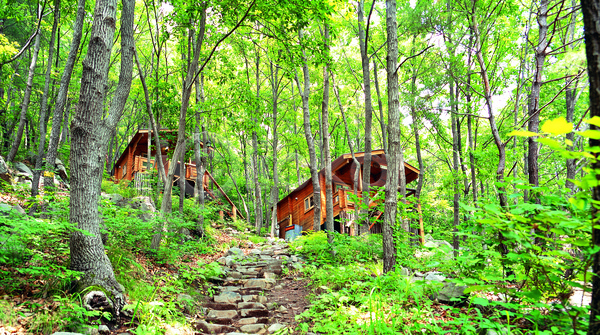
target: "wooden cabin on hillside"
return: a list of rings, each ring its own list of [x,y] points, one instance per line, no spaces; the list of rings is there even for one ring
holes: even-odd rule
[[[320,199],[314,199],[312,177],[278,202],[277,215],[279,226],[279,238],[293,238],[303,231],[309,231],[313,230],[314,205],[315,201],[320,201],[322,210],[321,217],[321,230],[324,230],[325,218],[325,176],[323,169],[319,173],[319,180],[321,187]],[[332,161],[332,173],[334,213],[334,228],[337,232],[355,235],[352,224],[354,220],[355,205],[352,201],[354,190],[354,177],[357,166],[353,163],[352,154],[345,154]],[[371,187],[385,187],[387,175],[387,162],[384,150],[372,151],[371,175],[370,180]],[[418,169],[405,162],[404,164],[405,170],[406,184],[417,180],[420,173]],[[368,207],[374,209],[370,211],[370,219],[378,219],[383,213],[375,208],[379,203],[372,200]],[[364,153],[356,153],[355,155],[359,163],[359,180],[362,180],[362,168],[364,160]],[[381,233],[381,223],[372,223],[368,228],[371,233]],[[362,186],[359,181],[358,191],[358,197],[361,198]],[[413,195],[416,190],[407,188],[407,195]],[[372,190],[370,199],[376,198],[376,191]]]
[[[118,182],[123,179],[131,181],[133,180],[137,188],[143,181],[144,173],[150,170],[156,170],[158,167],[156,163],[156,157],[160,157],[167,175],[170,165],[174,163],[168,159],[168,153],[175,149],[177,134],[177,130],[160,130],[159,135],[161,146],[161,152],[158,156],[154,144],[154,132],[147,129],[140,129],[132,138],[123,152],[115,164],[112,172],[114,181]],[[231,207],[231,211],[226,214],[235,219],[238,215],[243,218],[243,215],[216,181],[207,169],[202,179],[203,187],[206,198],[217,201],[217,203],[222,204],[221,200],[215,195],[209,186],[211,181],[225,200]],[[186,182],[185,193],[189,196],[193,196],[197,175],[196,165],[191,160],[188,162],[183,162],[185,171],[183,175]],[[180,178],[181,162],[178,161],[173,164],[177,164],[174,177],[173,182],[178,184]],[[213,150],[209,145],[209,151]],[[202,142],[200,147],[204,148]]]

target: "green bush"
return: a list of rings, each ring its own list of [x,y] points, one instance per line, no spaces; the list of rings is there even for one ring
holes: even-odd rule
[[[327,233],[323,231],[311,232],[305,235],[299,237],[292,242],[292,249],[296,252],[303,255],[313,263],[318,264],[337,264],[341,265],[350,264],[357,262],[365,262],[374,261],[382,258],[382,236],[378,234],[367,234],[359,236],[351,236],[334,232],[333,244],[328,244]],[[335,256],[331,254],[333,249]]]

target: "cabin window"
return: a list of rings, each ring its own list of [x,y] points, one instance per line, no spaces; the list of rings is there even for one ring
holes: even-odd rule
[[[311,195],[304,199],[304,206],[305,212],[313,208],[314,206],[314,195]]]
[[[333,198],[333,204],[335,204],[339,203],[339,196],[337,193]]]
[[[127,173],[127,165],[124,165],[123,167],[122,174],[123,179],[126,175]]]

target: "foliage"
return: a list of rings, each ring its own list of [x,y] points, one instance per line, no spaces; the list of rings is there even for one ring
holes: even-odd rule
[[[357,262],[368,262],[382,258],[382,244],[381,235],[369,234],[356,237],[337,233],[334,233],[334,239],[332,244],[327,243],[327,234],[323,231],[311,232],[296,239],[292,244],[293,249],[304,256],[310,261],[316,265],[331,264],[349,264]],[[332,249],[335,256],[332,255]]]

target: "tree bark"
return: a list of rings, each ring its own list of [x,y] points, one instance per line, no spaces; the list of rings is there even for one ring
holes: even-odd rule
[[[577,81],[574,88],[572,85],[570,79],[566,79],[567,86],[565,90],[566,114],[566,121],[572,123],[573,121],[575,109],[577,101],[576,95]],[[575,179],[576,175],[576,159],[566,159],[566,175],[565,186],[569,189],[571,193],[574,193],[576,189],[575,185],[571,180]],[[573,11],[567,31],[566,44],[569,45],[568,49],[572,50],[574,48],[573,44],[577,12]],[[571,132],[566,135],[566,139],[574,143],[575,139],[575,132]],[[577,0],[572,0],[572,8],[574,9],[577,5]],[[567,146],[568,150],[573,150],[573,146]]]
[[[334,213],[333,208],[333,189],[331,159],[329,135],[329,90],[330,86],[329,77],[329,67],[327,63],[323,66],[323,90],[322,111],[322,115],[321,119],[322,123],[323,139],[323,147],[322,149],[324,158],[323,162],[325,173],[325,192],[326,226],[329,244],[333,243],[334,222],[333,217]],[[328,23],[324,23],[324,52],[329,55],[329,27]],[[332,248],[332,254],[334,251]]]
[[[537,133],[539,130],[539,104],[544,66],[548,45],[547,34],[549,26],[547,22],[549,0],[541,0],[537,20],[539,26],[538,43],[535,52],[535,70],[530,94],[528,104],[528,114],[529,118],[528,127],[529,131]],[[537,136],[532,136],[528,138],[528,178],[529,182],[532,187],[539,187],[538,149]],[[537,192],[533,191],[529,196],[539,202]]]
[[[363,209],[361,215],[366,219],[366,223],[360,225],[361,233],[367,233],[370,225],[368,218],[370,199],[371,158],[372,146],[372,111],[373,113],[370,80],[369,58],[367,49],[368,43],[364,28],[364,0],[360,0],[358,6],[358,19],[359,41],[362,65],[363,83],[365,99],[365,144],[363,165],[362,174],[363,172],[362,189],[362,203]]]
[[[70,242],[70,265],[72,270],[84,272],[83,277],[80,282],[80,288],[99,284],[108,291],[117,315],[125,302],[124,289],[116,280],[100,236],[98,204],[104,157],[109,138],[120,118],[130,90],[132,75],[134,46],[133,33],[134,12],[135,0],[124,0],[121,21],[121,67],[118,85],[107,118],[102,119],[103,108],[111,50],[115,30],[117,5],[115,0],[98,0],[96,5],[92,30],[87,56],[84,60],[79,103],[72,127],[71,182],[70,211],[70,221],[77,224],[78,231],[71,232]],[[81,233],[86,230],[89,234]]]
[[[33,172],[33,179],[31,193],[31,197],[36,197],[38,193],[40,178],[42,171],[42,167],[44,159],[44,152],[46,141],[46,136],[47,126],[46,117],[48,110],[48,97],[51,78],[52,67],[54,52],[54,47],[58,25],[60,18],[60,0],[54,0],[54,18],[48,50],[48,56],[44,88],[40,104],[41,104],[39,120],[39,128],[40,130],[37,157],[35,164],[35,168]],[[32,214],[37,210],[37,205],[34,204],[31,208],[29,213]],[[44,184],[53,187],[53,180],[51,184]]]
[[[45,170],[53,172],[55,169],[55,164],[59,141],[61,137],[61,125],[63,117],[68,120],[68,107],[65,113],[65,107],[67,104],[67,97],[68,89],[80,45],[85,14],[85,0],[78,0],[76,18],[73,27],[73,35],[69,53],[62,74],[59,89],[54,108],[52,120],[53,120],[48,145]],[[44,185],[49,185],[53,186],[54,180],[52,172],[44,176]],[[68,128],[65,121],[64,131]]]
[[[261,229],[263,225],[262,198],[260,180],[259,182],[258,142],[257,133],[254,128],[252,135],[252,139],[253,151],[252,155],[253,175],[254,185],[255,189],[254,193],[255,221],[255,228],[256,234],[260,234]],[[255,61],[256,71],[255,77],[256,81],[256,107],[254,120],[256,124],[256,116],[260,111],[260,54],[257,49],[256,62]]]
[[[279,67],[271,61],[270,64],[270,76],[272,96],[272,147],[273,185],[271,193],[272,197],[272,202],[270,235],[272,238],[276,236],[277,214],[277,204],[279,197],[279,180],[277,165],[278,167],[277,153],[278,155],[278,135],[277,128],[279,88],[279,77],[278,73]]]
[[[399,174],[404,174],[402,155],[402,149],[400,143],[400,115],[399,92],[397,68],[398,50],[398,44],[396,10],[397,5],[395,0],[386,0],[386,18],[387,48],[388,55],[386,60],[387,70],[388,102],[388,144],[387,161],[388,165],[387,176],[385,187],[385,200],[384,219],[382,227],[383,243],[383,267],[384,273],[394,271],[396,263],[396,250],[393,233],[396,222],[398,195],[398,187],[400,179]]]
[[[310,79],[308,65],[305,48],[303,44],[303,35],[301,30],[299,30],[298,35],[302,51],[303,89],[300,85],[300,81],[297,74],[295,76],[295,80],[302,99],[302,103],[304,130],[306,140],[309,152],[309,161],[311,176],[313,187],[314,206],[313,211],[313,231],[320,231],[322,213],[321,212],[321,203],[320,199],[321,195],[321,189],[319,180],[318,165],[313,137],[310,124],[309,98],[310,92]]]
[[[600,117],[600,28],[598,24],[600,21],[600,0],[581,0],[581,4],[583,16],[587,63],[589,85],[589,101],[591,117]],[[590,306],[590,318],[588,332],[589,335],[595,335],[600,334],[600,322],[597,317],[600,316],[600,275],[600,252],[593,253],[592,298]],[[597,205],[592,205],[592,242],[597,248],[600,247],[600,229],[596,228],[600,220],[600,211]],[[600,186],[594,186],[592,189],[592,196],[594,201],[600,201]],[[592,171],[598,171],[600,168],[600,162],[596,153],[596,160],[592,161]],[[589,142],[590,147],[600,147],[600,140],[596,139],[590,139]],[[591,128],[595,130],[600,130],[600,127],[591,124]],[[600,179],[599,175],[596,172],[596,179]]]
[[[387,153],[388,147],[386,132],[386,125],[384,119],[383,109],[380,91],[378,77],[377,63],[374,59],[373,64],[373,68],[374,80],[377,96],[378,105],[379,109],[379,120],[381,129],[382,143],[385,152]]]
[[[12,162],[17,154],[23,135],[25,129],[27,118],[27,111],[30,101],[31,93],[33,89],[33,80],[35,73],[35,69],[40,47],[40,37],[39,26],[36,33],[33,51],[29,68],[29,71],[21,109],[19,124],[15,139],[7,156],[6,162]],[[42,13],[42,9],[41,5],[38,5],[38,18],[41,19]]]

